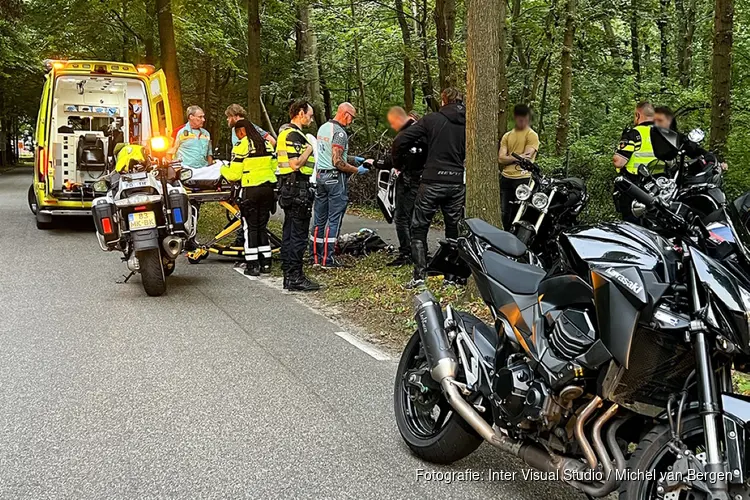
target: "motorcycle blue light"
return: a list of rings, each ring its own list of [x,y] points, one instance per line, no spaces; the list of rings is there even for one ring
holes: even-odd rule
[[[173,216],[175,224],[182,224],[183,222],[181,208],[174,208],[173,211]]]

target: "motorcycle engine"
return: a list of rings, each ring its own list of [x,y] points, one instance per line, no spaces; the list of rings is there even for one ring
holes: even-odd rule
[[[515,426],[526,428],[532,423],[543,419],[547,405],[551,404],[549,387],[540,379],[535,377],[533,372],[523,356],[509,358],[507,366],[499,370],[496,376],[496,383],[495,388],[496,392],[501,399],[500,408],[508,422]]]
[[[563,311],[555,320],[552,328],[549,334],[549,342],[554,352],[564,360],[571,360],[587,351],[596,340],[595,335],[595,331],[587,312],[583,310],[570,308]]]

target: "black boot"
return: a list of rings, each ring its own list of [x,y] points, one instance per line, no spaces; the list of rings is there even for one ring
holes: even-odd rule
[[[408,289],[412,289],[422,287],[425,283],[427,263],[426,249],[425,242],[416,239],[412,241],[412,259],[414,263],[413,279],[404,286]]]
[[[287,290],[289,289],[290,279],[289,273],[286,271],[284,271],[283,278],[283,289]]]
[[[260,263],[257,261],[247,261],[245,269],[244,274],[248,276],[260,276]]]
[[[271,273],[272,263],[271,259],[267,258],[261,258],[260,261],[260,273],[263,274],[269,274]]]
[[[304,275],[304,273],[300,271],[290,278],[288,289],[290,291],[296,291],[307,292],[320,290],[321,288],[320,284],[310,279]]]

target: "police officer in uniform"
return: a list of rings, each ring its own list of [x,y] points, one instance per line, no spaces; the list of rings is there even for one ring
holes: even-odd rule
[[[284,211],[284,219],[281,252],[282,267],[284,275],[283,288],[292,291],[314,291],[320,289],[320,285],[305,276],[303,270],[303,261],[309,230],[314,196],[310,182],[310,177],[313,173],[315,162],[312,146],[301,129],[310,125],[313,119],[314,112],[312,106],[304,99],[292,103],[289,110],[290,123],[281,126],[276,148],[278,162],[279,204]]]
[[[618,148],[613,157],[613,162],[618,174],[624,176],[637,185],[641,184],[638,172],[639,166],[647,166],[653,175],[663,171],[663,165],[659,166],[651,141],[651,130],[654,125],[654,108],[651,103],[645,101],[638,104],[635,110],[634,127],[624,130]],[[632,198],[618,192],[615,198],[615,205],[624,220],[629,222],[638,223],[638,218],[632,214]]]
[[[245,274],[251,276],[270,273],[272,256],[267,227],[274,204],[274,191],[277,180],[275,174],[277,166],[273,154],[273,147],[263,139],[250,122],[246,120],[240,120],[235,125],[235,132],[239,140],[233,148],[230,169],[237,171],[241,170],[241,201],[240,205],[245,241],[244,246],[246,266]]]

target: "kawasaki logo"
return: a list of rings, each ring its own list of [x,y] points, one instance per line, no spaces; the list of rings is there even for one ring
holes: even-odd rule
[[[614,269],[615,268],[609,267],[605,272],[608,276],[613,278],[629,289],[634,293],[639,294],[643,289],[643,287],[637,283],[626,277]]]

